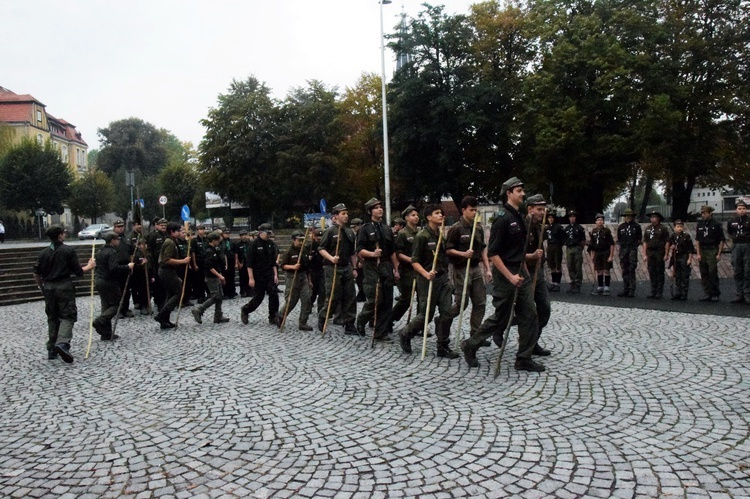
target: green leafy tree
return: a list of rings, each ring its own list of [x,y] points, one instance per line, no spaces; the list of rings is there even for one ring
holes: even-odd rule
[[[72,212],[78,215],[90,218],[94,223],[98,217],[102,216],[112,209],[114,197],[114,185],[107,175],[97,169],[93,169],[74,180],[71,185],[70,194],[68,197],[67,203]]]
[[[9,152],[13,145],[14,141],[14,132],[12,128],[4,123],[0,122],[0,159]]]
[[[128,118],[110,123],[108,127],[99,129],[98,134],[102,143],[102,147],[98,154],[97,161],[98,168],[109,175],[116,184],[117,182],[113,175],[119,170],[128,171],[138,171],[147,176],[157,175],[167,164],[169,155],[167,146],[171,139],[164,132],[157,129],[151,124],[137,118]]]
[[[35,142],[27,139],[16,146],[12,147],[0,161],[0,200],[5,208],[12,210],[33,212],[39,208],[49,213],[63,213],[63,201],[68,197],[72,176],[68,167],[60,160],[59,153],[54,149],[49,141],[43,146],[39,145]]]
[[[196,195],[198,184],[198,174],[191,164],[178,164],[167,166],[159,175],[158,182],[162,194],[167,196],[168,202],[165,208],[165,212],[169,218],[177,220],[180,219],[181,211],[182,206],[186,204],[191,208],[191,214],[194,213],[193,201]]]

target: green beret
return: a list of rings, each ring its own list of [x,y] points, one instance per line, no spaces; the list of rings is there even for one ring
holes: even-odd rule
[[[372,198],[366,202],[364,206],[366,211],[368,211],[368,212],[376,206],[379,205],[383,206],[382,205],[382,201],[379,200],[373,197],[374,198]]]
[[[402,217],[406,218],[412,211],[419,211],[413,205],[409,205],[408,207],[401,212]]]
[[[522,181],[516,177],[514,176],[507,180],[503,183],[501,189],[502,193],[504,193],[516,187],[524,185]]]
[[[528,206],[532,206],[545,205],[547,204],[545,199],[544,199],[543,195],[539,194],[534,194],[526,199],[526,202]]]
[[[343,211],[347,211],[347,207],[342,203],[340,203],[336,205],[331,209],[332,214],[336,214],[341,212]]]

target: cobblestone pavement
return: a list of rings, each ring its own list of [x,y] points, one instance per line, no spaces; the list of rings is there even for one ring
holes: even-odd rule
[[[437,359],[433,337],[425,361],[401,353],[397,344],[380,344],[370,350],[369,341],[344,335],[337,326],[328,337],[298,331],[295,311],[284,334],[267,324],[264,304],[245,327],[238,322],[240,299],[225,303],[231,323],[197,325],[184,309],[178,331],[162,332],[148,316],[124,320],[117,326],[122,338],[113,344],[95,341],[90,359],[83,361],[87,333],[88,301],[80,298],[72,365],[46,360],[44,349],[45,321],[41,302],[5,307],[0,372],[0,497],[509,497],[750,497],[749,389],[747,319],[645,310],[634,316],[625,309],[578,304],[556,310],[542,341],[554,354],[544,360],[549,371],[537,375],[512,369],[516,339],[513,334],[498,380],[491,376],[497,348],[480,350],[480,369],[469,370],[463,360]]]

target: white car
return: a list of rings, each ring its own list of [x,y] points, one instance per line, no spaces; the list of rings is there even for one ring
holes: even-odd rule
[[[96,239],[100,238],[102,234],[113,230],[113,228],[106,224],[92,224],[78,233],[78,238],[82,240],[87,239]]]

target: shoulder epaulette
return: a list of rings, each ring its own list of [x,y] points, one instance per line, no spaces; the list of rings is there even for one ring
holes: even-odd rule
[[[505,216],[507,212],[505,210],[501,209],[497,212],[496,216],[499,217],[503,217]]]

